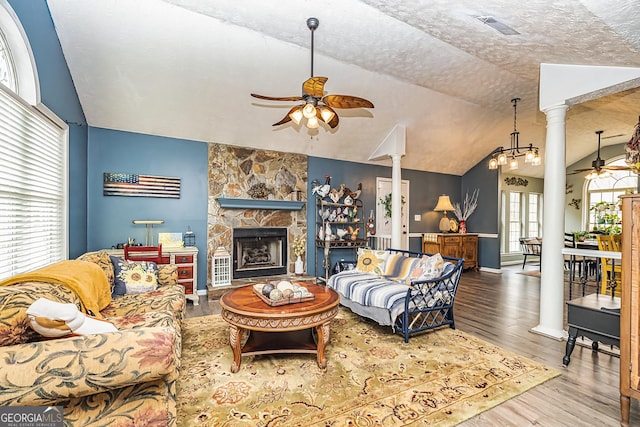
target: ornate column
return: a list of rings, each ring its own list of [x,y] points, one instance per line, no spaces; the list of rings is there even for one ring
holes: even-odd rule
[[[541,262],[541,278],[539,324],[530,331],[557,339],[565,338],[567,333],[563,329],[564,289],[564,262],[562,251],[564,244],[564,222],[566,174],[566,113],[568,106],[564,104],[552,106],[543,110],[546,115],[547,123],[545,154],[543,225],[544,226]]]

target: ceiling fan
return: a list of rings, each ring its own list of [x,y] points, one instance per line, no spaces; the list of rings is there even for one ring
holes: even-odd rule
[[[574,170],[572,174],[590,171],[590,173],[584,179],[605,178],[611,176],[611,170],[630,170],[631,168],[627,166],[605,166],[605,162],[600,156],[601,139],[602,129],[595,132],[598,136],[597,157],[596,159],[592,161],[592,165],[591,168],[580,169]]]
[[[328,79],[327,77],[314,77],[313,69],[314,53],[314,31],[319,27],[319,19],[311,17],[307,19],[307,25],[311,33],[311,77],[302,84],[302,96],[280,97],[272,97],[251,93],[251,96],[256,98],[273,101],[304,101],[304,103],[293,107],[282,120],[272,125],[277,126],[292,121],[297,125],[306,117],[306,126],[311,129],[317,128],[320,121],[325,123],[333,129],[339,124],[339,118],[334,108],[374,108],[374,104],[365,99],[354,96],[344,95],[324,95],[324,85]]]

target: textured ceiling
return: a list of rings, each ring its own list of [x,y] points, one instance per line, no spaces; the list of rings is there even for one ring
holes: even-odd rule
[[[530,0],[522,3],[511,0],[468,1],[448,0],[281,0],[277,1],[241,0],[102,0],[94,3],[81,0],[47,0],[88,123],[93,126],[181,138],[304,153],[315,156],[364,162],[396,125],[406,126],[407,148],[401,165],[405,168],[462,175],[499,145],[508,145],[513,125],[512,97],[523,98],[517,109],[521,143],[544,147],[546,119],[537,107],[540,63],[640,67],[640,8],[637,0]],[[595,130],[604,129],[603,146],[628,141],[640,113],[640,90],[636,89],[574,106],[567,113],[567,165],[595,151]],[[305,20],[312,15],[321,21],[315,33],[314,75],[327,76],[326,92],[360,96],[375,103],[375,109],[338,110],[340,125],[334,130],[322,128],[313,131],[291,124],[273,127],[295,103],[261,101],[249,96],[250,92],[273,96],[299,96],[302,82],[310,76],[310,34]],[[505,36],[477,19],[488,15],[516,30],[519,35]],[[519,170],[523,175],[542,176],[543,167]]]

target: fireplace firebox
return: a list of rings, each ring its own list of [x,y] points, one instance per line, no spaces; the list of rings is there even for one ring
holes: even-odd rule
[[[233,279],[280,275],[287,274],[287,228],[233,228]]]

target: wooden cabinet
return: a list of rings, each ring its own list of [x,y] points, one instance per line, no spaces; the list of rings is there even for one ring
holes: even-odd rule
[[[423,252],[432,254],[439,253],[444,256],[456,257],[464,259],[464,269],[472,268],[478,269],[478,234],[457,234],[435,233],[428,233],[423,235]]]
[[[623,426],[629,426],[630,398],[640,399],[640,226],[640,196],[636,195],[622,196],[623,201],[622,220],[622,284],[620,320],[620,388],[621,422]]]
[[[198,247],[165,248],[163,245],[162,252],[162,264],[172,264],[177,265],[178,281],[185,289],[185,294],[186,298],[192,301],[194,305],[198,305],[197,284],[197,265]],[[109,249],[105,251],[114,256],[124,256],[123,249]]]

